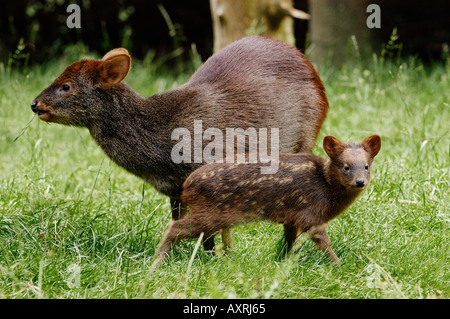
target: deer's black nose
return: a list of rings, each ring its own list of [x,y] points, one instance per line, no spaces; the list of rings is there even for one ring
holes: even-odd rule
[[[364,179],[356,179],[356,186],[359,187],[364,187],[365,183]]]
[[[37,111],[37,107],[38,103],[35,99],[31,104],[31,110],[36,113]]]

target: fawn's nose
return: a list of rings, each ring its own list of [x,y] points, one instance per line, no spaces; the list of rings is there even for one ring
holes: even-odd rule
[[[32,100],[31,106],[31,110],[36,113],[37,111],[37,107],[38,103],[35,99],[33,102]]]
[[[364,179],[356,179],[356,186],[359,187],[364,187],[365,183]]]

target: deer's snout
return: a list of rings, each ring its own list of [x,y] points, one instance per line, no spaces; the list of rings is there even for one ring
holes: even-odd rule
[[[357,179],[356,179],[355,183],[357,187],[360,187],[361,188],[365,186],[365,180],[361,178]]]
[[[38,102],[37,100],[33,100],[31,104],[31,109],[35,114],[37,111]]]
[[[31,110],[38,115],[39,119],[46,121],[50,121],[53,115],[53,113],[52,115],[53,109],[44,102],[40,101],[37,97],[37,99],[33,100],[31,104]]]

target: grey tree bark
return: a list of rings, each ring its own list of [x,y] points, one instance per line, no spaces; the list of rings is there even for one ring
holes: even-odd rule
[[[369,29],[366,23],[368,15],[366,11],[369,4],[375,1],[369,0],[309,0],[308,4],[311,17],[309,22],[310,44],[308,55],[314,62],[323,62],[324,59],[328,59],[335,63],[341,63],[345,62],[347,58],[355,58],[356,56],[363,55],[372,50],[372,42],[376,31]]]
[[[293,18],[308,19],[309,15],[304,12],[294,8],[292,0],[210,0],[210,4],[213,23],[214,45],[214,51],[217,51],[234,41],[250,35],[261,35],[281,40],[295,46],[294,25]]]

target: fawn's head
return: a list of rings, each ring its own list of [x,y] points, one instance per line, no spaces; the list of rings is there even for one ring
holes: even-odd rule
[[[371,166],[374,158],[379,152],[381,145],[381,138],[377,135],[372,135],[367,137],[360,143],[344,143],[335,137],[331,136],[325,136],[323,143],[324,149],[330,158],[330,168],[328,173],[332,179],[340,184],[349,190],[361,191],[366,188],[370,181],[371,175]]]
[[[117,89],[129,71],[131,66],[131,58],[126,49],[121,48],[112,50],[105,55],[101,60],[80,60],[68,66],[60,76],[54,80],[54,82],[41,92],[37,98],[32,102],[31,107],[32,111],[38,114],[39,119],[49,122],[54,122],[62,124],[80,126],[87,126],[90,120],[101,112],[101,106],[112,102],[110,96],[111,92]]]

